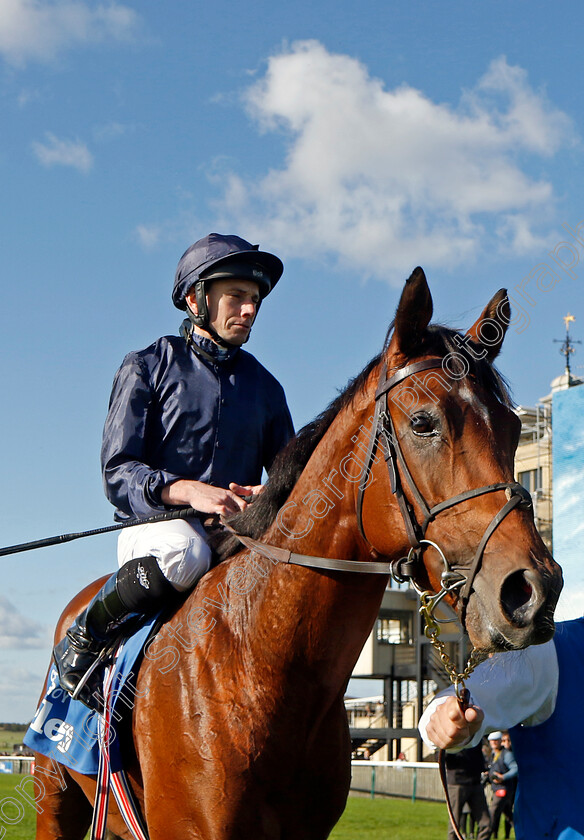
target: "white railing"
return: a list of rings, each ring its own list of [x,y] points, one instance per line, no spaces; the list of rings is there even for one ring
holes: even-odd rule
[[[414,800],[419,799],[438,801],[444,801],[444,793],[440,779],[438,762],[417,762],[362,760],[353,760],[352,768],[351,792],[368,794],[373,798],[378,795],[383,796],[392,796]]]
[[[0,773],[5,773],[22,774],[26,775],[33,773],[35,758],[31,756],[17,755],[0,755]]]
[[[439,765],[433,762],[382,761],[374,760],[352,760],[352,769],[351,792],[369,795],[372,799],[376,796],[392,796],[414,800],[419,799],[438,801],[445,801],[439,774]],[[9,773],[25,775],[31,774],[34,769],[34,757],[15,755],[0,755],[0,773]]]

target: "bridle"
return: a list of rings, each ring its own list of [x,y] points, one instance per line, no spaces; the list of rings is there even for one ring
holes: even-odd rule
[[[364,496],[370,473],[381,441],[389,476],[390,487],[397,500],[410,546],[408,555],[391,563],[391,575],[398,583],[411,582],[420,595],[424,594],[415,582],[421,567],[423,552],[428,545],[433,546],[441,556],[444,567],[441,577],[441,589],[427,600],[430,616],[438,604],[447,594],[458,591],[460,607],[459,618],[464,628],[467,608],[474,581],[481,567],[485,548],[492,534],[511,511],[517,507],[528,510],[532,504],[529,492],[516,482],[501,482],[468,490],[430,507],[418,489],[401,449],[389,408],[389,391],[409,377],[424,370],[443,368],[443,358],[433,357],[407,365],[387,377],[387,362],[383,364],[375,397],[375,409],[372,429],[358,492],[356,505],[357,521],[360,533],[367,543],[363,520]],[[468,571],[453,569],[439,546],[425,538],[428,525],[443,511],[474,498],[501,490],[505,491],[507,502],[493,518],[485,530]],[[418,521],[412,504],[405,495],[402,476],[407,484],[411,495],[422,512],[423,522]]]
[[[491,536],[510,512],[516,508],[529,509],[532,505],[530,494],[517,482],[501,482],[468,490],[430,507],[418,489],[401,449],[389,408],[389,391],[409,377],[424,370],[442,368],[443,358],[433,357],[407,365],[387,377],[387,364],[384,360],[375,397],[375,408],[371,433],[359,483],[356,504],[357,523],[361,536],[370,547],[373,557],[378,554],[366,537],[363,519],[364,495],[381,441],[388,472],[391,491],[396,497],[410,545],[409,555],[388,563],[377,561],[356,561],[306,556],[238,534],[225,522],[226,527],[234,533],[243,545],[276,563],[281,562],[326,570],[389,574],[399,583],[410,582],[419,594],[426,635],[438,654],[454,687],[461,708],[466,708],[470,696],[464,682],[479,661],[473,650],[462,673],[458,673],[439,637],[440,629],[434,614],[437,606],[446,595],[458,592],[460,624],[465,627],[466,611],[475,579],[481,567],[485,548]],[[440,546],[425,537],[429,524],[442,512],[471,499],[496,491],[504,491],[508,501],[493,518],[483,533],[468,571],[452,568]],[[444,566],[438,592],[423,591],[416,582],[422,563],[423,551],[430,545],[439,553]],[[449,815],[456,838],[463,840],[453,812],[446,781],[445,752],[440,750],[440,773]],[[423,522],[418,522],[413,505],[404,492],[403,476],[412,498],[422,512]]]
[[[410,471],[398,441],[388,404],[388,393],[398,384],[410,376],[425,370],[442,368],[442,357],[433,357],[404,366],[387,378],[387,363],[383,364],[375,397],[373,424],[359,485],[356,506],[357,523],[362,537],[370,545],[372,556],[379,554],[368,541],[364,531],[363,514],[364,495],[380,441],[383,441],[384,456],[389,474],[390,487],[397,500],[410,544],[408,556],[389,562],[375,560],[360,561],[303,555],[238,533],[222,518],[223,525],[236,536],[244,546],[275,563],[283,563],[333,571],[390,575],[399,583],[411,582],[421,598],[421,610],[429,629],[428,636],[435,646],[440,647],[434,612],[440,601],[448,594],[459,590],[460,613],[459,617],[464,628],[466,610],[475,578],[481,567],[484,551],[488,541],[496,529],[510,512],[517,507],[528,509],[533,505],[528,491],[516,482],[501,482],[465,491],[429,508],[420,492]],[[437,544],[425,538],[428,525],[440,513],[470,499],[501,490],[505,491],[508,501],[489,523],[480,541],[468,572],[452,568],[443,552]],[[436,593],[422,590],[415,581],[422,564],[423,551],[431,544],[441,556],[444,567],[441,577],[441,589]],[[411,494],[423,513],[424,521],[419,524],[412,505],[405,494],[401,476],[403,473]],[[460,678],[470,673],[468,669],[462,676],[449,672],[454,684],[463,683]],[[446,658],[441,654],[445,667],[449,670]]]
[[[440,637],[440,629],[434,614],[437,606],[446,595],[459,590],[459,616],[462,626],[465,627],[466,612],[474,581],[481,567],[484,551],[488,541],[496,529],[514,508],[528,509],[533,505],[528,491],[516,482],[501,482],[465,491],[435,505],[430,508],[417,486],[401,449],[389,408],[389,391],[409,377],[424,370],[442,368],[443,360],[437,356],[410,364],[387,377],[387,363],[384,362],[375,396],[375,409],[372,429],[357,497],[356,509],[359,531],[367,543],[363,520],[364,495],[377,450],[382,440],[391,489],[397,500],[410,545],[408,556],[391,562],[391,575],[399,583],[410,582],[419,593],[426,635],[436,650],[454,687],[461,709],[468,707],[469,695],[464,682],[479,662],[473,650],[464,669],[460,674],[452,662]],[[440,546],[425,538],[428,525],[442,512],[468,500],[499,490],[505,490],[507,502],[493,518],[483,533],[468,572],[463,572],[452,568]],[[439,592],[422,591],[415,581],[422,564],[423,552],[427,546],[432,546],[441,557],[443,564]],[[446,777],[445,750],[440,750],[439,762],[441,779],[450,820],[456,837],[463,840],[451,803]],[[407,499],[402,482],[402,474],[424,518],[421,524],[416,517],[413,506]]]

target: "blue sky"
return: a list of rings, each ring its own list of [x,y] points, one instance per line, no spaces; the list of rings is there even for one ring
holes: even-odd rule
[[[169,299],[177,259],[192,241],[213,230],[241,235],[282,256],[287,269],[277,290],[264,306],[248,348],[283,382],[297,427],[313,417],[380,348],[403,281],[418,263],[424,267],[433,293],[437,320],[462,328],[471,324],[498,287],[509,287],[518,312],[499,363],[519,403],[534,404],[564,367],[553,339],[564,337],[563,315],[574,314],[573,337],[584,339],[583,247],[563,225],[575,228],[584,218],[581,36],[584,12],[577,2],[400,2],[300,0],[292,4],[133,0],[3,0],[0,10],[1,353],[3,391],[1,518],[2,545],[109,524],[112,513],[101,489],[98,449],[112,378],[124,354],[178,328],[180,317]],[[0,599],[0,720],[29,720],[49,656],[51,629],[64,604],[89,580],[114,569],[115,537],[102,537],[3,559]],[[584,363],[583,351],[573,359],[575,373]]]

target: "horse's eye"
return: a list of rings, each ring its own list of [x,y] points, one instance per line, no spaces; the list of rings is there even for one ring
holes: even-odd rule
[[[411,416],[411,427],[414,434],[422,436],[428,436],[436,433],[436,425],[431,415],[426,412],[421,412]]]

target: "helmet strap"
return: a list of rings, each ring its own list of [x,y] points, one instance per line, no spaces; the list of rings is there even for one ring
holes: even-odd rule
[[[192,323],[197,326],[202,328],[207,329],[209,316],[204,283],[199,280],[194,284],[195,294],[195,298],[197,306],[198,314],[195,314],[191,309],[187,301],[185,300],[187,314]]]
[[[193,338],[194,332],[194,324],[187,319],[186,318],[180,328],[180,334],[185,340],[188,348],[189,348],[198,356],[204,359],[212,364],[216,364],[216,359],[196,343]]]

